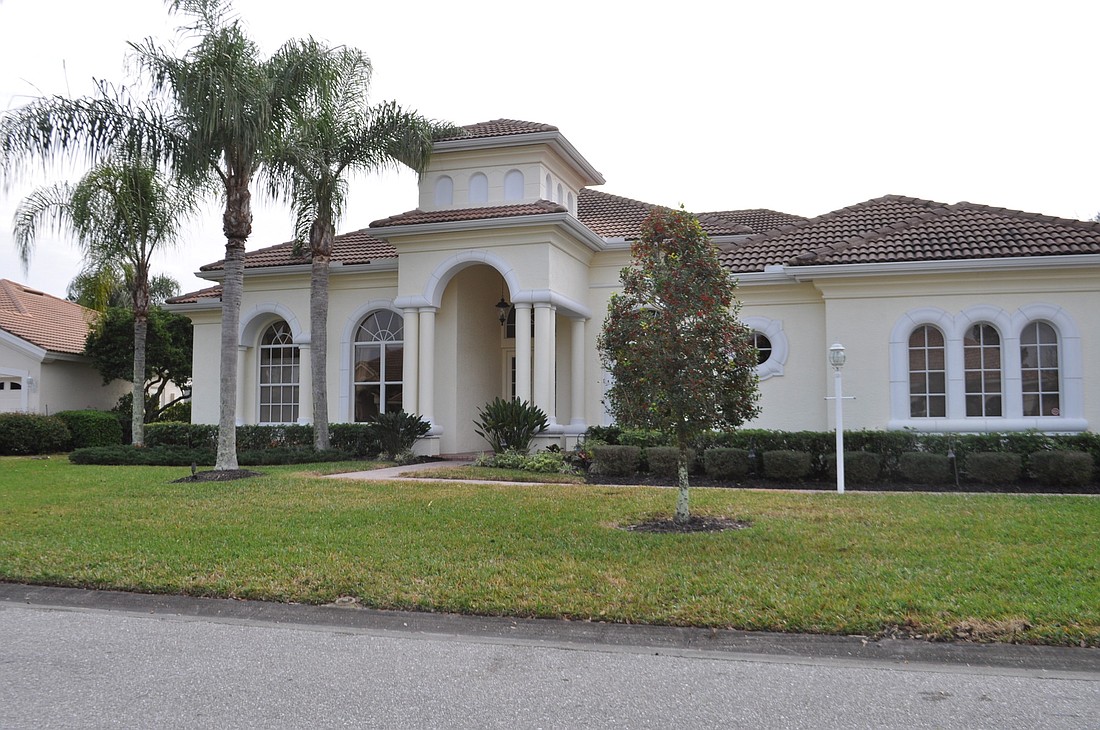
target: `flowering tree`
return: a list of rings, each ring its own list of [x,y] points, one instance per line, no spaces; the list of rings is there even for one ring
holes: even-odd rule
[[[612,296],[598,343],[601,360],[615,380],[607,395],[607,405],[618,423],[627,427],[658,429],[674,436],[678,450],[679,491],[674,521],[680,525],[689,521],[689,448],[699,432],[718,427],[736,427],[757,414],[756,352],[749,331],[736,317],[741,304],[734,298],[735,282],[718,261],[716,252],[697,220],[683,210],[655,209],[643,223],[641,237],[632,246],[633,265],[621,271],[623,292]]]

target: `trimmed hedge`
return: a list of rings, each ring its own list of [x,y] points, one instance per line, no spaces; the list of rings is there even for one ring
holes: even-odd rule
[[[845,482],[853,484],[872,484],[879,480],[881,472],[882,459],[881,455],[867,451],[844,451],[844,460]],[[836,475],[836,457],[834,453],[826,457],[827,469],[835,481]]]
[[[592,448],[595,467],[599,474],[610,476],[628,476],[637,472],[640,463],[641,449],[637,446],[629,446],[600,444]]]
[[[93,410],[71,410],[56,412],[55,417],[65,422],[71,435],[71,447],[76,448],[119,445],[123,443],[123,431],[116,413]]]
[[[653,446],[644,450],[649,473],[661,476],[678,477],[679,448],[668,446]],[[694,449],[688,449],[688,462],[687,466],[689,473],[693,470],[696,455]]]
[[[76,449],[68,455],[72,463],[82,465],[127,465],[188,467],[192,465],[207,467],[214,466],[216,459],[216,451],[209,449],[169,446],[138,448],[124,445]],[[317,452],[312,449],[273,448],[269,449],[238,452],[238,462],[240,466],[278,465],[351,460],[353,456],[346,452],[334,450]]]
[[[1059,450],[1055,451],[1042,451],[1031,454],[1030,460],[1030,469],[1033,475],[1041,485],[1055,487],[1079,487],[1089,483],[1093,476],[1094,464],[1092,455],[1088,453]]]
[[[906,452],[901,455],[899,462],[899,468],[902,478],[906,481],[918,484],[937,485],[945,484],[952,480],[950,459],[946,455],[942,454],[923,452]]]
[[[237,453],[278,448],[313,449],[313,426],[284,425],[276,426],[237,426]],[[204,449],[216,449],[218,429],[216,425],[164,422],[145,425],[145,439],[147,447],[167,446]],[[351,424],[330,424],[330,445],[333,450],[349,454],[356,458],[373,457],[381,451],[376,423],[356,423]]]
[[[65,422],[55,416],[47,416],[36,414],[16,412],[12,413],[0,413],[0,455],[32,455],[54,453],[66,451],[70,448],[71,435]]]
[[[742,449],[719,447],[714,447],[703,453],[703,461],[705,472],[709,477],[717,479],[733,479],[745,477],[749,474],[751,467],[748,450]]]
[[[800,481],[811,474],[811,455],[805,451],[787,450],[772,450],[763,453],[764,474],[768,479],[781,480]]]
[[[1018,454],[1005,452],[974,452],[966,457],[965,467],[968,478],[983,484],[1011,484],[1019,481],[1022,471],[1022,459]]]

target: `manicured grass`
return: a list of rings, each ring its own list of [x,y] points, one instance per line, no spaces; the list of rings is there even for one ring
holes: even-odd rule
[[[421,471],[405,473],[401,476],[447,480],[456,479],[487,481],[502,481],[536,483],[569,484],[585,484],[585,478],[579,475],[548,473],[537,473],[516,469],[507,469],[492,467],[464,466],[428,468]]]
[[[691,493],[695,512],[752,521],[750,529],[706,534],[655,534],[624,531],[618,527],[671,512],[675,493],[670,489],[567,485],[472,485],[445,481],[382,483],[320,479],[317,470],[331,471],[341,465],[262,467],[263,477],[231,482],[171,484],[189,468],[72,466],[62,456],[47,460],[0,458],[0,578],[10,581],[287,601],[327,602],[346,594],[374,607],[793,631],[870,634],[898,626],[910,633],[949,638],[964,625],[998,639],[1100,646],[1100,500],[1094,497],[851,493],[845,495],[698,489]]]

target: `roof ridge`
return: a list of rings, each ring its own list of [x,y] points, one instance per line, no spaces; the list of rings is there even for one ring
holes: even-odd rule
[[[1002,207],[973,203],[966,201],[961,201],[946,207],[950,210],[968,210],[983,211],[1008,217],[1055,224],[1060,225],[1066,225],[1087,230],[1100,230],[1100,221],[1086,221],[1078,219],[1061,217]]]
[[[593,195],[633,204],[649,208],[661,208],[672,209],[667,206],[659,204],[651,203],[627,197],[585,187],[580,190],[580,195],[584,195],[587,193]]]
[[[28,312],[20,300],[17,290],[21,287],[17,283],[6,279],[0,279],[0,288],[2,288],[16,311],[21,314],[26,315]]]

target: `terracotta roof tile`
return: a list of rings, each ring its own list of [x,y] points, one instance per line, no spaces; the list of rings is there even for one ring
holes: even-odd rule
[[[172,304],[184,304],[197,303],[201,300],[220,301],[222,290],[221,284],[215,286],[206,288],[167,299],[165,303]]]
[[[557,127],[552,125],[518,120],[503,119],[494,120],[467,125],[459,128],[459,132],[452,136],[444,139],[469,138],[480,138],[499,137],[533,133],[559,131]]]
[[[1079,254],[1100,254],[1100,223],[1071,220],[963,202],[933,209],[908,220],[863,236],[835,242],[800,255],[791,262],[797,265],[813,265],[1022,257]]]
[[[336,236],[333,245],[333,260],[340,261],[346,265],[369,263],[376,260],[396,258],[396,252],[390,243],[374,238],[365,228]],[[277,245],[245,253],[245,269],[278,266],[310,264],[308,245],[304,247],[304,254],[297,256],[293,255],[294,242],[287,242]],[[215,271],[222,270],[224,266],[224,259],[201,267],[199,271]]]
[[[947,207],[940,203],[909,197],[889,195],[864,202],[754,236],[741,243],[724,246],[719,255],[721,262],[734,273],[761,271],[767,265],[789,263],[801,254],[829,246],[836,246],[891,226],[895,226],[934,209]]]
[[[525,203],[512,205],[428,211],[423,211],[418,209],[375,221],[370,224],[372,229],[384,228],[393,226],[494,219],[568,212],[566,207],[543,199],[533,203]]]
[[[96,312],[74,303],[41,292],[5,279],[0,279],[0,328],[49,352],[72,354],[82,354],[90,323],[96,318]]]
[[[733,226],[737,225],[747,228],[746,233],[759,234],[774,230],[784,226],[796,224],[807,221],[806,217],[765,209],[747,209],[739,210],[708,212],[696,214],[700,221],[706,227],[709,220],[714,219],[724,221],[726,225]]]

